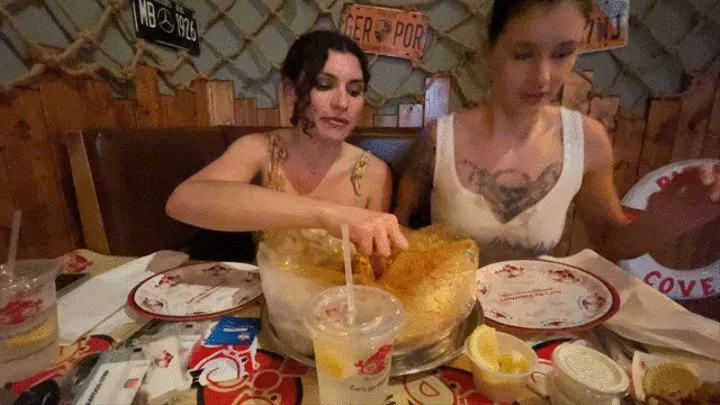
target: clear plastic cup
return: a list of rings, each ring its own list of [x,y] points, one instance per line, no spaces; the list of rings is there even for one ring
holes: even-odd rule
[[[393,341],[404,320],[404,310],[399,300],[388,292],[378,288],[363,286],[341,286],[325,290],[311,300],[304,316],[304,323],[312,337],[318,378],[321,404],[327,405],[344,404],[381,404],[386,400],[393,348]],[[354,296],[355,308],[354,322],[350,325],[347,315],[348,307],[347,295],[351,287]]]
[[[9,382],[24,379],[57,362],[58,352],[58,328],[55,279],[60,269],[60,263],[55,260],[24,260],[15,262],[12,277],[8,277],[7,265],[0,265],[0,385]]]

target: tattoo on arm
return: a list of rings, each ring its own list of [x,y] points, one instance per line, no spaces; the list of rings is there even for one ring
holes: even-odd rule
[[[488,169],[481,168],[465,158],[461,163],[469,168],[468,188],[472,191],[481,195],[489,202],[496,216],[504,223],[508,222],[546,196],[555,185],[562,171],[562,163],[558,162],[551,164],[543,170],[536,180],[532,180],[528,174],[514,169],[507,169],[492,173]]]

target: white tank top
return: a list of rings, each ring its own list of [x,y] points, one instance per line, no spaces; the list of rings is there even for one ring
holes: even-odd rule
[[[476,240],[480,247],[481,265],[500,261],[532,258],[549,252],[559,241],[562,235],[569,205],[581,186],[584,169],[584,137],[581,114],[561,107],[563,147],[563,159],[562,170],[557,182],[544,198],[506,223],[499,221],[493,213],[491,205],[482,195],[474,193],[464,187],[457,177],[454,144],[454,115],[441,117],[437,123],[437,141],[435,167],[431,200],[432,223],[443,223]]]

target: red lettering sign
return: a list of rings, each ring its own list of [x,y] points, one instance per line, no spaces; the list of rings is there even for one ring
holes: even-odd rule
[[[712,278],[704,278],[700,280],[702,287],[704,296],[710,296],[715,294],[716,292],[712,283]]]
[[[342,18],[342,33],[351,38],[367,53],[398,57],[414,61],[420,60],[424,54],[428,35],[429,24],[428,19],[422,12],[408,11],[384,7],[379,7],[355,4],[349,4],[344,7]]]
[[[653,277],[655,277],[659,279],[662,278],[662,274],[658,271],[651,271],[646,275],[644,279],[645,283],[651,286],[654,286],[652,282],[649,280]]]
[[[690,281],[687,287],[685,284],[685,280],[678,280],[682,296],[685,297],[691,296],[690,295],[694,288],[697,283],[696,280],[690,280]]]
[[[659,286],[658,290],[664,294],[666,294],[672,290],[674,286],[675,280],[671,277],[669,277],[662,280]]]

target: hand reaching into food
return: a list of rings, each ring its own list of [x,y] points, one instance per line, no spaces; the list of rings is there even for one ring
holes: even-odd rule
[[[322,220],[323,228],[327,230],[332,236],[341,237],[341,227],[343,223],[348,224],[350,240],[355,246],[358,252],[363,255],[372,256],[388,257],[396,250],[406,250],[409,245],[407,240],[401,231],[398,221],[395,215],[382,212],[358,208],[337,206],[327,211]]]

